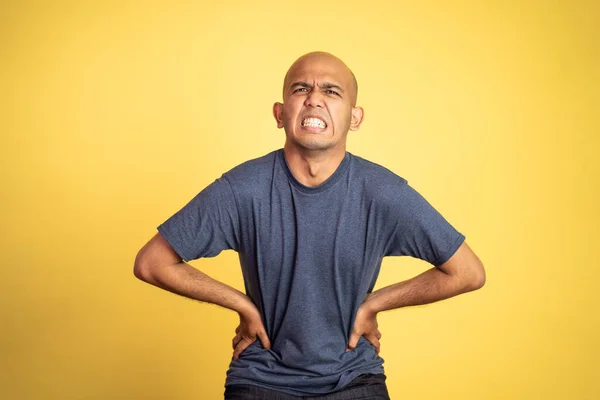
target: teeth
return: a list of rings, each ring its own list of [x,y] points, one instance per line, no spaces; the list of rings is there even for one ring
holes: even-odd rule
[[[321,120],[317,118],[307,118],[302,121],[302,126],[309,127],[321,128],[325,128],[326,124]]]

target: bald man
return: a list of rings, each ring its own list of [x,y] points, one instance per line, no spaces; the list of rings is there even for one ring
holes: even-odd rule
[[[380,350],[380,337],[377,321],[378,313],[391,309],[434,302],[480,288],[486,280],[482,263],[465,242],[465,236],[458,231],[401,177],[378,165],[346,151],[347,132],[359,129],[365,112],[357,104],[357,83],[353,73],[341,60],[328,53],[314,52],[300,57],[289,69],[284,79],[283,102],[274,104],[273,113],[278,128],[284,128],[286,140],[283,148],[233,168],[203,190],[179,211],[158,227],[158,233],[141,249],[136,258],[134,272],[138,278],[173,293],[228,308],[238,313],[240,321],[232,341],[233,353],[225,384],[225,399],[389,399]],[[245,294],[208,276],[186,263],[191,260],[215,256],[225,249],[238,251],[245,285]],[[373,291],[384,256],[411,256],[427,261],[433,266],[415,278]]]

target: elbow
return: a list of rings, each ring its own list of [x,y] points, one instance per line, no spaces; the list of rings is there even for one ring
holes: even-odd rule
[[[158,232],[152,239],[141,248],[136,256],[134,264],[134,276],[143,281],[155,285],[160,286],[158,282],[162,269],[167,266],[176,264],[183,260],[179,256]]]
[[[137,255],[134,264],[133,272],[135,277],[145,282],[150,282],[151,278],[150,266],[143,254],[143,248]]]
[[[472,291],[477,290],[481,288],[485,285],[486,281],[486,277],[485,270],[482,263],[480,261],[471,268],[471,274],[469,274],[469,278],[467,284],[467,288],[466,286],[467,291]]]

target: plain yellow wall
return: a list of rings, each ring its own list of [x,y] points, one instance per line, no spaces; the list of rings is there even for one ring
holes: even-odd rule
[[[228,168],[282,146],[284,135],[271,117],[272,102],[280,100],[283,74],[296,57],[311,50],[327,50],[344,59],[357,75],[366,118],[360,130],[350,134],[349,151],[383,165],[407,179],[463,234],[487,267],[488,283],[482,290],[436,304],[381,313],[382,349],[392,399],[600,399],[598,267],[599,183],[600,6],[597,1],[226,1],[210,2],[173,0],[164,2],[98,1],[3,1],[0,6],[1,258],[0,398],[11,399],[221,399],[237,316],[232,312],[172,295],[137,280],[131,271],[136,253],[161,223]],[[236,253],[224,252],[216,258],[192,263],[212,276],[243,290]],[[377,287],[411,277],[429,266],[422,261],[405,258],[387,258]]]

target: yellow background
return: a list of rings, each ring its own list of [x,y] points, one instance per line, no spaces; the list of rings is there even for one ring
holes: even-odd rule
[[[1,256],[0,397],[8,399],[220,399],[238,317],[232,312],[172,295],[137,280],[132,273],[134,256],[159,225],[225,170],[282,146],[284,137],[271,116],[272,103],[281,99],[281,83],[286,69],[299,55],[316,49],[338,54],[354,71],[359,81],[359,102],[367,112],[362,128],[349,136],[349,151],[379,163],[407,179],[463,234],[487,267],[488,283],[482,290],[433,305],[381,313],[382,349],[392,399],[600,399],[598,246],[599,200],[600,3],[593,1],[256,1],[172,2],[3,1],[0,6]],[[236,253],[224,252],[217,258],[193,262],[211,276],[243,289]],[[411,277],[428,267],[423,261],[391,257],[385,260],[378,287]]]

